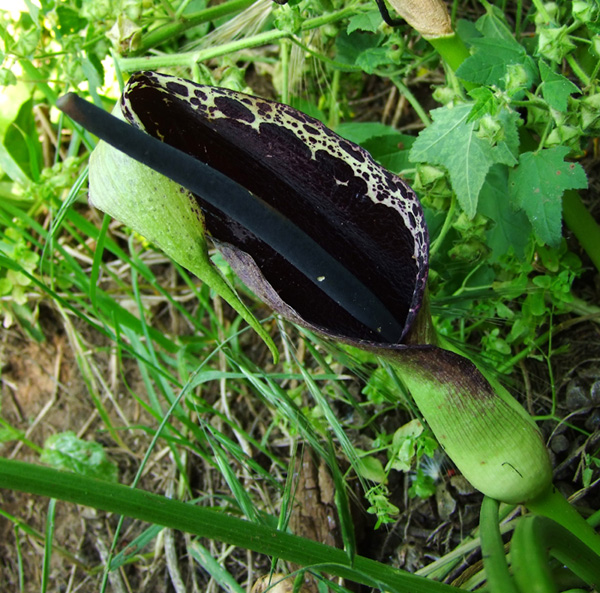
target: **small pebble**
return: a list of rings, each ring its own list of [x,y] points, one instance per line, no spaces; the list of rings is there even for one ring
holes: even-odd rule
[[[600,429],[600,408],[595,408],[587,417],[584,426],[589,432],[594,432]]]
[[[560,434],[553,437],[551,441],[550,446],[553,452],[558,453],[565,451],[569,448],[569,441],[564,435]]]
[[[587,389],[586,390],[578,379],[573,379],[567,384],[566,393],[566,401],[568,409],[572,411],[589,406],[591,402],[590,401]]]

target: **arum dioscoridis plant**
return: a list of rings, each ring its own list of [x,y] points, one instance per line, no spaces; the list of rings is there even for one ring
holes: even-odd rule
[[[209,87],[154,72],[135,73],[126,85],[118,110],[125,124],[71,94],[60,99],[58,107],[103,140],[94,151],[90,164],[90,197],[92,204],[154,241],[174,259],[208,282],[258,327],[224,280],[212,269],[205,242],[208,236],[245,284],[279,314],[326,337],[362,348],[390,361],[397,368],[436,437],[466,478],[486,496],[509,503],[524,503],[566,518],[562,523],[600,554],[599,538],[552,488],[549,456],[534,422],[504,388],[483,374],[468,358],[438,346],[427,308],[428,237],[422,209],[413,191],[399,178],[376,164],[366,151],[336,135],[318,121],[288,106],[224,89]]]

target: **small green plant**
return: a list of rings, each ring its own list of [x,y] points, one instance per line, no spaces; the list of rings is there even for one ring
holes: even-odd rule
[[[0,293],[3,316],[3,327],[7,328],[11,327],[16,317],[27,321],[31,328],[35,325],[33,312],[27,307],[28,299],[25,291],[32,286],[32,279],[23,273],[12,269],[0,269]],[[39,263],[39,255],[30,249],[16,227],[6,229],[4,239],[0,241],[0,250],[11,260],[26,272],[31,274],[36,270]]]
[[[115,482],[117,481],[117,466],[109,460],[105,450],[100,443],[81,440],[71,431],[54,434],[46,440],[40,459],[46,464],[60,470],[70,471],[90,477]]]

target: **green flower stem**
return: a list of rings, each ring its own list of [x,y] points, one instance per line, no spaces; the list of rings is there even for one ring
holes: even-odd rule
[[[429,256],[431,261],[441,246],[447,234],[451,228],[452,223],[454,220],[454,214],[457,202],[456,195],[452,193],[450,205],[441,230],[433,243],[430,247],[430,252]]]
[[[600,536],[582,517],[578,512],[564,497],[560,492],[553,487],[551,487],[540,496],[526,503],[528,509],[537,514],[551,519],[566,529],[593,551],[597,554],[596,562],[600,571]],[[597,583],[600,584],[600,577]]]
[[[530,521],[533,517],[523,517],[516,527],[522,524],[523,528],[515,532],[511,541],[511,562],[516,582],[520,593],[557,593],[557,588],[553,578],[545,545],[532,533]]]
[[[587,209],[583,204],[579,195],[575,190],[567,190],[563,196],[563,214],[565,222],[571,231],[574,233],[580,244],[592,261],[598,271],[600,271],[600,226],[591,215]]]
[[[201,49],[196,51],[176,54],[145,57],[119,58],[118,63],[121,70],[129,72],[140,70],[153,70],[159,68],[180,66],[191,67],[199,62],[208,60],[235,52],[270,44],[281,39],[292,37],[292,31],[275,29],[257,34],[250,37],[234,41],[215,47]],[[305,21],[300,28],[304,31],[311,30],[342,19],[354,13],[354,8],[350,6],[338,11]]]
[[[273,529],[263,524],[255,523],[230,516],[224,513],[171,499],[137,489],[93,479],[82,475],[58,471],[50,468],[0,458],[0,487],[58,499],[132,517],[140,520],[190,533],[292,562],[302,566],[320,566],[324,572],[371,586],[402,593],[451,593],[457,590],[453,587],[397,570],[391,567],[361,556],[350,558],[345,551]]]
[[[232,0],[202,10],[182,20],[164,25],[157,28],[142,37],[141,43],[134,53],[134,55],[144,54],[150,49],[180,35],[192,27],[214,20],[232,13],[241,11],[253,4],[254,0]]]
[[[480,517],[480,536],[482,556],[488,586],[490,593],[518,593],[517,589],[509,572],[501,534],[499,527],[499,502],[486,496],[483,500]]]
[[[524,593],[552,593],[558,590],[548,560],[549,554],[557,559],[590,585],[597,587],[600,583],[600,562],[598,556],[565,528],[545,517],[529,516],[521,519],[517,524],[511,543],[511,558],[514,575],[520,590]]]
[[[289,37],[289,31],[271,30],[246,38],[234,41],[215,47],[211,47],[190,52],[175,54],[166,54],[158,56],[123,58],[118,59],[118,65],[122,71],[131,72],[141,70],[153,70],[168,67],[191,67],[196,63],[208,60],[235,52],[270,44],[283,38]]]
[[[399,90],[400,94],[404,96],[421,120],[425,126],[429,126],[431,124],[431,120],[428,115],[412,92],[410,90],[398,77],[390,77],[390,79]],[[386,76],[383,73],[382,76]]]
[[[466,353],[442,336],[438,336],[438,342],[440,347],[460,356],[471,362],[488,382],[496,395],[510,406],[517,410],[533,426],[537,426],[532,418],[512,395],[498,380],[496,374],[485,369],[477,367],[470,359]]]
[[[280,51],[281,77],[281,102],[289,105],[289,82],[290,78],[289,74],[290,56],[291,48],[290,39],[285,38],[280,41]]]
[[[573,55],[569,55],[566,59],[571,68],[581,81],[583,85],[587,87],[591,84],[591,80],[584,70],[580,65]]]
[[[308,19],[302,23],[301,28],[304,31],[315,29],[331,23],[336,22],[345,18],[356,14],[356,5],[353,3],[344,8],[335,12],[327,13],[311,19]]]
[[[547,11],[542,0],[533,0],[533,3],[538,13],[543,17],[545,21],[549,23],[553,23],[553,21],[551,17]]]

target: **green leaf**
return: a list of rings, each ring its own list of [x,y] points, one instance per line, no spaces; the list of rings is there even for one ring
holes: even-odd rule
[[[374,63],[381,63],[382,55],[376,50],[381,49],[387,54],[386,48],[378,48],[384,36],[358,31],[346,35],[341,31],[336,40],[336,59],[339,63],[354,66],[359,65],[360,60],[360,68],[368,67]]]
[[[535,65],[522,46],[514,40],[495,38],[472,39],[472,45],[476,50],[474,54],[465,60],[457,70],[456,75],[467,81],[490,86],[495,85],[503,89],[505,88],[505,78],[508,66],[515,64],[522,65],[525,69],[529,78],[532,82],[537,76]]]
[[[517,257],[523,257],[532,229],[527,217],[524,212],[515,210],[509,199],[508,180],[508,170],[506,166],[496,164],[492,166],[486,178],[480,194],[478,211],[493,221],[493,226],[487,233],[487,245],[491,249],[490,262],[496,262],[512,248]]]
[[[384,483],[387,479],[385,471],[381,462],[378,458],[370,455],[367,455],[359,458],[355,468],[358,474],[365,479],[377,483]]]
[[[476,101],[469,116],[469,121],[473,121],[487,114],[493,115],[498,111],[499,103],[498,99],[494,93],[488,87],[477,87],[469,91],[468,95]]]
[[[328,546],[259,524],[244,520],[190,503],[169,499],[149,492],[120,485],[94,481],[89,478],[7,459],[0,457],[0,475],[3,488],[24,491],[80,504],[190,533],[199,537],[220,541],[304,566],[327,563],[327,573],[336,576],[340,576],[381,590],[416,593],[453,593],[453,589],[448,585],[420,577],[358,555],[350,559],[344,550]]]
[[[479,121],[468,121],[473,104],[467,103],[455,106],[436,109],[431,112],[433,123],[420,133],[410,152],[410,159],[414,162],[424,162],[445,167],[448,171],[453,189],[462,208],[469,218],[476,214],[479,193],[490,168],[494,163],[512,165],[516,163],[514,155],[518,141],[516,127],[517,115],[505,111],[500,120],[505,127],[500,126],[501,139],[495,147],[488,137],[480,137],[478,130]]]
[[[520,158],[519,165],[509,173],[509,189],[513,202],[525,211],[538,238],[549,245],[557,246],[561,237],[562,205],[561,196],[566,189],[581,189],[587,187],[587,179],[581,164],[564,161],[565,156],[569,153],[568,147],[560,146],[539,151],[523,153]]]
[[[339,134],[345,138],[355,143],[362,145],[367,141],[373,138],[398,133],[394,128],[380,122],[345,122],[338,125],[335,130]]]
[[[480,33],[486,38],[501,39],[514,42],[514,37],[506,22],[504,13],[497,7],[487,4],[485,5],[486,13],[478,19],[475,26]]]
[[[436,493],[436,485],[434,479],[430,476],[424,473],[420,467],[416,473],[415,479],[409,489],[409,496],[414,497],[416,496],[422,499],[428,498],[432,496]]]
[[[30,179],[35,181],[39,179],[40,168],[43,162],[41,146],[38,137],[33,110],[34,102],[32,98],[22,104],[15,119],[8,127],[5,134],[3,143],[6,150],[2,157],[3,164],[11,167],[6,170],[12,172],[11,177],[15,180],[20,180],[19,171]]]
[[[387,169],[393,172],[398,173],[411,167],[409,156],[409,150],[416,138],[404,134],[396,133],[388,135],[372,138],[363,143],[363,147],[372,155],[374,159]]]
[[[381,25],[382,21],[381,15],[378,10],[373,10],[365,13],[358,14],[350,18],[347,28],[347,33],[350,34],[357,30],[365,31],[375,33]]]
[[[417,438],[422,434],[424,427],[418,419],[414,419],[396,430],[393,436],[392,444],[392,448],[394,455],[393,459],[391,460],[393,469],[400,471],[409,471],[415,458],[417,447]]]
[[[541,89],[543,97],[552,108],[565,113],[567,106],[567,100],[570,95],[576,92],[581,94],[581,90],[573,83],[563,76],[553,71],[545,62],[540,60],[539,67],[542,80]]]
[[[368,381],[361,393],[368,397],[369,401],[376,404],[383,403],[388,398],[390,393],[394,393],[397,388],[397,382],[388,371],[385,367],[378,367],[370,376]]]
[[[384,47],[371,47],[362,52],[356,59],[356,65],[358,66],[368,74],[372,74],[378,66],[389,64],[388,49]]]
[[[53,435],[46,440],[41,457],[41,461],[58,469],[70,471],[81,474],[85,476],[113,482],[117,482],[117,466],[109,460],[103,447],[99,443],[92,441],[86,441],[78,438],[74,432],[69,431]]]
[[[350,122],[341,124],[336,128],[337,132],[345,138],[360,145],[368,151],[374,159],[387,169],[393,172],[398,173],[411,167],[408,152],[415,140],[415,137],[400,133],[390,126],[377,122]]]
[[[79,13],[71,8],[63,6],[57,6],[56,10],[56,14],[58,18],[58,29],[62,35],[71,35],[80,31],[87,26],[88,23],[86,19],[79,16]]]
[[[31,90],[23,81],[18,81],[17,84],[4,87],[0,96],[0,137],[3,137],[6,131],[16,117],[21,105],[31,98]]]

